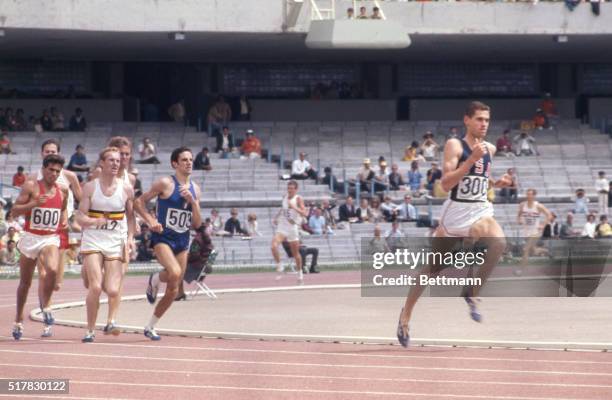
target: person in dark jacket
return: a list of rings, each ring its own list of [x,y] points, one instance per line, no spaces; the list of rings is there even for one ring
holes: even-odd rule
[[[237,235],[243,235],[248,236],[248,232],[240,226],[240,222],[238,218],[238,212],[235,208],[231,210],[231,216],[226,222],[224,227],[224,231],[228,232],[230,236]]]
[[[184,291],[183,281],[190,283],[197,279],[204,268],[207,275],[212,271],[212,263],[214,259],[213,255],[216,253],[210,237],[206,231],[207,227],[203,223],[197,230],[189,249],[187,266],[183,280],[180,284],[178,294],[174,301],[186,300],[186,295]]]

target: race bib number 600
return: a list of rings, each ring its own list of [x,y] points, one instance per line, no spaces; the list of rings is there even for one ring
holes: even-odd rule
[[[191,226],[192,215],[191,211],[172,208],[169,208],[167,212],[166,221],[166,227],[178,233],[182,233],[188,231]]]
[[[54,208],[42,208],[36,207],[32,209],[30,224],[31,229],[47,231],[55,231],[58,227],[60,218],[60,214],[61,210]]]
[[[483,201],[487,199],[488,183],[488,178],[480,176],[465,176],[461,181],[457,193],[457,198],[461,200],[479,201]]]

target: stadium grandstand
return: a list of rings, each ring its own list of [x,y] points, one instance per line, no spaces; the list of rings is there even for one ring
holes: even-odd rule
[[[74,389],[66,398],[165,398],[175,392],[186,398],[254,397],[289,398],[385,398],[390,397],[492,399],[612,399],[609,352],[612,348],[610,312],[612,227],[607,219],[612,202],[612,8],[609,1],[536,1],[278,0],[211,0],[49,1],[0,0],[0,243],[1,325],[7,335],[13,322],[14,292],[23,273],[18,242],[29,228],[23,215],[11,215],[29,175],[41,175],[41,145],[54,138],[81,187],[96,179],[100,153],[114,136],[130,139],[132,156],[127,172],[134,176],[136,199],[176,171],[171,159],[176,148],[189,147],[196,163],[186,185],[198,184],[202,221],[216,255],[198,275],[185,283],[188,302],[173,305],[158,330],[170,346],[154,349],[124,334],[117,340],[95,339],[100,352],[73,349],[86,325],[83,255],[79,253],[83,233],[76,213],[71,219],[64,286],[54,294],[57,354],[48,362],[60,368],[62,357],[74,357],[74,373],[61,371]],[[395,343],[395,322],[406,292],[375,296],[365,290],[364,261],[380,238],[386,251],[432,238],[443,226],[448,203],[461,184],[444,191],[442,177],[457,168],[444,157],[451,141],[468,147],[463,163],[475,149],[466,144],[471,116],[465,109],[476,101],[491,107],[486,139],[497,149],[488,166],[482,200],[492,204],[495,218],[508,242],[502,261],[513,268],[497,268],[490,282],[506,296],[530,292],[522,298],[486,299],[498,325],[480,333],[458,322],[457,309],[441,324],[447,299],[423,299],[414,324],[415,344],[462,348],[447,356],[439,384],[424,373],[440,355],[426,349],[418,353],[394,353],[377,347],[363,349],[363,343]],[[142,332],[150,312],[144,296],[147,280],[163,268],[151,246],[152,224],[138,212],[117,332]],[[307,211],[298,229],[302,251],[316,251],[316,257],[303,257],[306,278],[295,286],[296,256],[280,248],[282,272],[270,248],[278,236],[280,210],[291,210],[288,187],[294,181]],[[27,321],[25,337],[33,342],[31,351],[0,334],[0,350],[9,360],[0,362],[0,397],[11,395],[2,382],[5,378],[49,379],[60,375],[35,367],[37,354],[47,349]],[[181,380],[174,386],[117,364],[107,378],[96,378],[87,357],[108,357],[109,362],[123,362],[122,357],[143,368],[151,359],[161,371],[165,357]],[[360,378],[332,376],[327,386],[320,368],[342,368],[415,368],[414,379],[372,370]],[[537,228],[536,252],[523,254],[532,234],[525,234],[529,189],[535,189]],[[561,259],[579,248],[597,252],[597,261],[582,275]],[[232,369],[213,370],[204,383],[187,379],[191,370],[197,377],[202,363],[240,363],[248,382]],[[49,326],[48,309],[32,288],[25,308],[31,319]],[[541,355],[506,348],[580,349],[593,352]],[[250,369],[260,353],[291,370]],[[528,297],[568,297],[587,296],[593,303],[546,302]],[[485,386],[464,388],[459,381],[482,372]],[[568,283],[576,273],[595,285],[582,291]],[[490,362],[482,369],[460,370],[467,360]],[[320,378],[311,386],[288,381],[310,374]],[[504,362],[520,364],[521,378],[514,378]],[[474,321],[481,322],[468,294],[463,293]],[[550,376],[557,373],[569,376],[566,386]],[[602,370],[582,381],[593,364]],[[231,338],[237,341],[220,345],[212,338]],[[537,285],[554,280],[552,292]],[[159,213],[156,200],[143,205]],[[230,362],[222,355],[240,351]],[[519,314],[533,305],[532,316]],[[251,339],[273,340],[261,346]],[[113,376],[124,367],[126,376]]]

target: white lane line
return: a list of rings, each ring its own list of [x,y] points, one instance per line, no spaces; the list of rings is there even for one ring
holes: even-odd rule
[[[127,368],[112,368],[57,365],[47,364],[42,365],[26,364],[16,364],[0,363],[0,366],[48,369],[58,369],[65,370],[72,369],[82,371],[130,372],[128,373],[160,374],[197,375],[232,376],[242,376],[272,378],[297,378],[301,380],[336,380],[384,382],[393,382],[447,384],[462,384],[520,386],[545,387],[576,388],[594,388],[601,389],[612,388],[612,385],[578,384],[523,382],[491,381],[475,380],[452,380],[430,379],[398,378],[379,378],[325,375],[283,374],[247,373],[241,372],[237,373],[229,372],[201,371],[159,369]]]
[[[63,399],[72,400],[137,400],[133,398],[125,398],[93,397],[71,396],[70,397],[57,395],[57,394],[50,395],[44,396],[46,395],[41,395],[29,394],[25,395],[19,394],[21,395],[7,394],[0,394],[0,397],[24,399],[24,395],[28,399],[34,398],[39,399],[60,399],[65,400]]]
[[[83,353],[53,352],[47,351],[12,350],[0,349],[0,353],[9,353],[22,355],[27,354],[38,355],[42,356],[81,357],[99,358],[106,359],[158,361],[233,364],[260,365],[282,366],[338,368],[371,369],[423,370],[465,372],[474,372],[495,373],[529,375],[554,375],[558,376],[562,375],[575,376],[595,376],[612,377],[612,373],[592,372],[559,371],[541,370],[521,370],[499,369],[475,368],[437,367],[409,366],[383,365],[364,365],[321,363],[310,363],[288,362],[231,360],[220,359],[153,357],[118,355],[110,355]]]
[[[260,387],[217,386],[215,385],[194,385],[172,384],[151,384],[91,381],[77,381],[70,381],[71,384],[106,385],[113,386],[146,387],[185,389],[206,389],[265,392],[298,393],[353,395],[387,396],[402,397],[425,397],[429,399],[436,398],[464,398],[494,400],[581,400],[576,398],[538,397],[509,396],[481,395],[467,395],[445,394],[395,392],[371,391],[320,390],[303,388],[295,389]]]

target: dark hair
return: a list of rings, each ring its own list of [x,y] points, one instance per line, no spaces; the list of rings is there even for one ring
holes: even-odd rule
[[[57,154],[51,154],[46,156],[43,160],[43,168],[45,168],[52,164],[58,164],[62,166],[63,168],[65,161],[65,160],[61,155]]]
[[[108,143],[109,148],[110,147],[117,147],[117,148],[125,146],[131,147],[131,143],[129,139],[127,137],[121,136],[113,136],[115,137],[111,137]]]
[[[84,148],[85,147],[80,144],[78,144],[75,149],[75,150],[84,149]]]
[[[22,172],[24,171],[24,167],[22,166],[18,166],[17,171]]]
[[[191,149],[187,147],[182,146],[173,150],[172,154],[171,152],[171,157],[170,159],[171,163],[176,162],[178,162],[179,156],[181,153],[186,152],[190,152],[193,156],[193,153]]]
[[[527,191],[527,193],[532,192],[534,196],[537,195],[537,190],[533,188],[529,188]]]
[[[288,182],[288,186],[291,185],[293,185],[297,190],[299,186],[296,180],[291,180]]]
[[[60,151],[60,144],[58,140],[53,138],[51,138],[44,141],[41,146],[41,152],[45,150],[44,149],[47,145],[52,144],[54,144],[57,148],[58,154]]]
[[[13,244],[17,243],[13,240],[8,240],[7,243],[7,245],[12,244]]]
[[[481,102],[477,101],[473,101],[469,103],[467,108],[465,112],[465,115],[471,118],[475,115],[476,111],[490,111],[490,107],[487,105]]]
[[[605,215],[601,215],[600,217],[600,221],[604,221],[607,220],[608,217]]]
[[[202,149],[203,153],[205,151],[209,151],[209,148],[207,147],[203,147]]]

